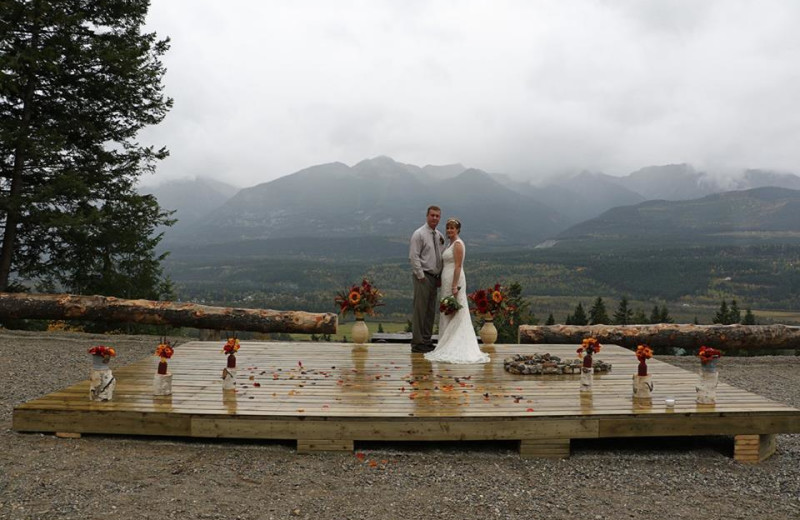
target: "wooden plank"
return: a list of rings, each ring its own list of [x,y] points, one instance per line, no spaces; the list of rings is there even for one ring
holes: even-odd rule
[[[563,438],[551,439],[524,439],[520,441],[519,448],[520,455],[522,459],[539,458],[563,459],[570,457],[570,439],[561,439]]]
[[[332,440],[306,439],[299,439],[297,442],[297,454],[308,454],[318,452],[341,452],[345,451],[352,452],[354,449],[354,442],[351,440],[344,440],[340,439]]]

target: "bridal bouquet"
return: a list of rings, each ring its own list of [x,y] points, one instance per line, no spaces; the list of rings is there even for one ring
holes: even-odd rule
[[[446,315],[451,315],[463,307],[457,300],[455,296],[450,295],[440,300],[440,304],[439,309],[440,313],[444,313]]]
[[[349,312],[353,312],[358,317],[363,314],[374,316],[376,307],[384,305],[382,302],[383,294],[366,279],[363,279],[362,283],[353,285],[352,287],[339,292],[334,300],[339,309],[343,317]]]
[[[505,288],[498,284],[493,285],[495,286],[485,289],[479,289],[468,295],[468,299],[472,302],[473,306],[471,309],[472,313],[487,315],[491,317],[503,314],[514,309],[509,305],[508,298]]]

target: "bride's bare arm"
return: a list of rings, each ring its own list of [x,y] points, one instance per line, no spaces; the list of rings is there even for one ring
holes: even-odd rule
[[[452,286],[452,294],[456,295],[459,289],[458,285],[460,278],[464,256],[464,247],[461,241],[456,241],[453,246],[454,262],[454,270]]]

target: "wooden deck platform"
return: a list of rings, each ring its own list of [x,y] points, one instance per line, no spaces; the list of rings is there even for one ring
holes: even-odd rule
[[[734,435],[735,459],[757,463],[775,451],[775,433],[800,433],[800,411],[720,382],[716,405],[700,405],[695,402],[696,374],[653,359],[648,362],[654,384],[653,399],[641,403],[632,399],[632,378],[638,363],[632,351],[606,344],[596,358],[613,364],[611,373],[595,375],[592,393],[580,393],[579,375],[514,376],[503,369],[503,359],[515,353],[550,353],[569,360],[575,356],[574,345],[505,345],[485,348],[493,360],[485,365],[454,365],[429,363],[419,354],[411,354],[408,345],[372,344],[360,349],[341,343],[275,343],[243,342],[238,356],[237,390],[222,390],[221,373],[225,363],[221,342],[192,342],[179,346],[168,365],[173,376],[173,396],[153,397],[152,382],[158,359],[153,357],[113,370],[118,382],[112,402],[90,402],[88,380],[15,407],[13,415],[13,430],[32,432],[87,433],[296,440],[298,452],[353,450],[355,441],[518,440],[522,457],[568,457],[571,439],[617,437]],[[666,408],[665,397],[677,400],[674,408]]]

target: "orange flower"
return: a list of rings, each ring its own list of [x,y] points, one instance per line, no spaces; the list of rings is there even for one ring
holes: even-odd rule
[[[356,291],[351,291],[349,295],[349,301],[352,305],[356,305],[360,302],[361,298],[360,292]]]
[[[645,359],[649,359],[653,357],[653,351],[649,346],[645,345],[638,345],[636,352],[636,357],[641,361]]]
[[[492,294],[492,300],[496,303],[501,303],[503,300],[503,296],[499,290],[495,290]]]
[[[163,343],[159,344],[155,352],[155,356],[167,359],[171,358],[174,352],[174,350],[169,343]]]
[[[236,337],[231,337],[233,338],[229,338],[223,348],[222,352],[228,355],[234,354],[239,350],[240,346],[239,341]]]

